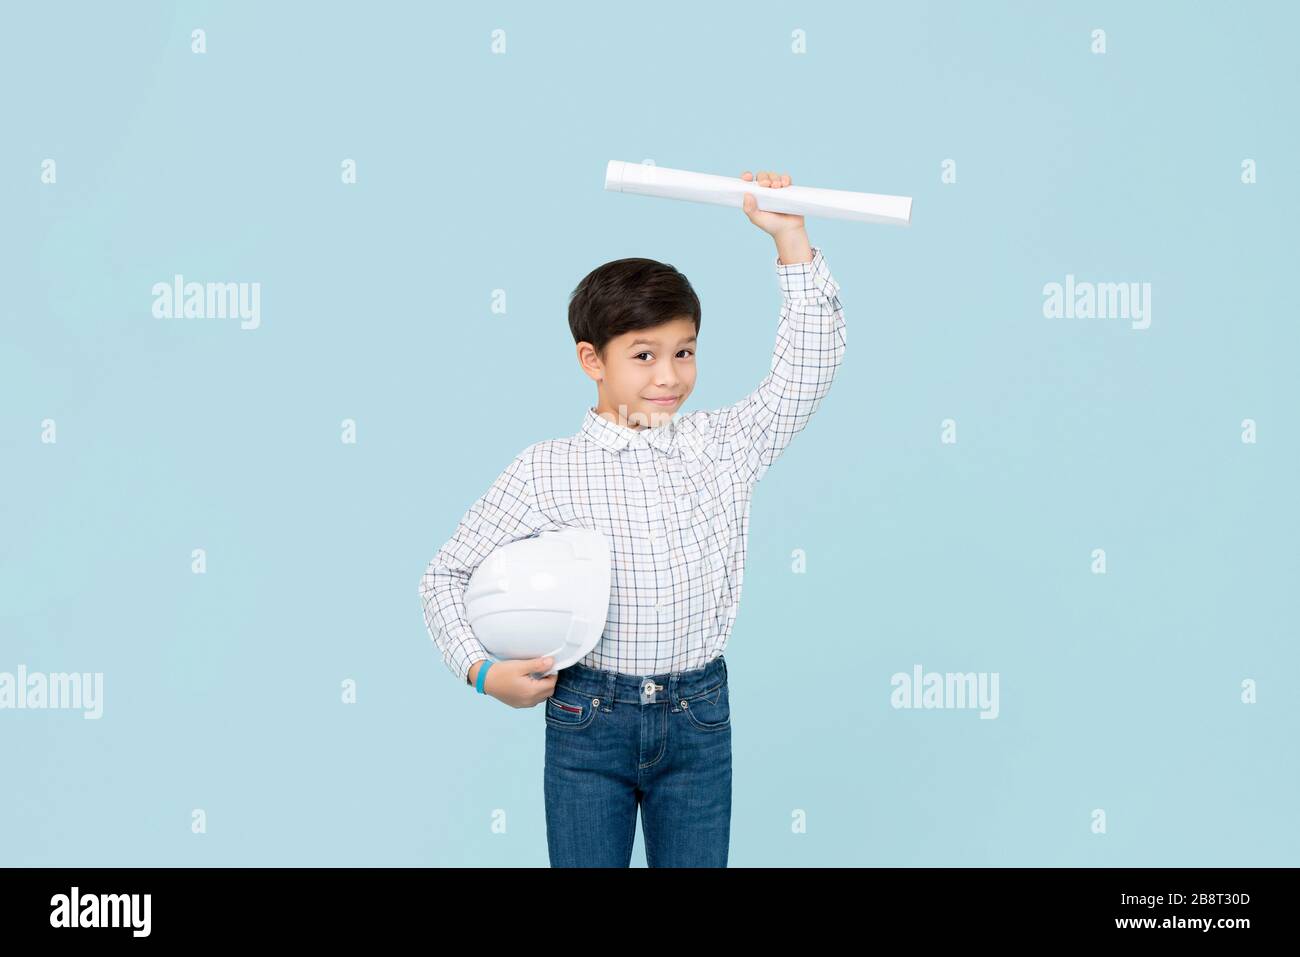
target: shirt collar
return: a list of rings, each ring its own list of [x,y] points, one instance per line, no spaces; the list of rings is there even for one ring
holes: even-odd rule
[[[659,426],[634,429],[618,424],[597,413],[594,407],[587,408],[579,435],[584,435],[603,447],[613,452],[620,452],[629,445],[644,441],[665,454],[677,454],[679,444],[676,440],[679,430],[674,418]]]

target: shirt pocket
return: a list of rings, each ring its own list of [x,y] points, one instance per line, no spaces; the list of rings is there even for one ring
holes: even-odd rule
[[[704,486],[678,496],[674,504],[676,527],[686,579],[688,615],[710,614],[726,595],[726,558],[729,536],[724,502],[714,489]]]
[[[715,493],[706,487],[700,487],[677,496],[673,506],[674,530],[680,543],[686,565],[694,566],[716,550],[716,521],[719,511],[719,503]]]

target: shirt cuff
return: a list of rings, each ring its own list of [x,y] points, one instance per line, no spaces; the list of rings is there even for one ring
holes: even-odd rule
[[[779,255],[774,258],[781,292],[784,297],[791,300],[824,299],[834,298],[839,289],[839,285],[831,274],[819,247],[812,246],[813,258],[808,262],[789,264],[781,264]]]
[[[474,687],[474,683],[469,679],[469,673],[475,663],[485,659],[492,660],[492,656],[476,639],[471,643],[472,650],[465,653],[464,657],[457,666],[462,678],[470,687]]]

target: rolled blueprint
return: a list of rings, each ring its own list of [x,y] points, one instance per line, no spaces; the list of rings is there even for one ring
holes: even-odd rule
[[[638,163],[610,160],[606,168],[605,190],[743,208],[743,196],[748,192],[755,196],[760,210],[885,224],[910,225],[911,197],[800,186],[768,187],[740,178],[693,172]]]

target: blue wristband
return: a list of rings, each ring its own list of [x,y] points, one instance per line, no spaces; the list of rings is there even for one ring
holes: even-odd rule
[[[485,694],[484,685],[486,675],[491,665],[495,663],[491,658],[484,661],[479,670],[476,681],[476,689],[478,693]]]

